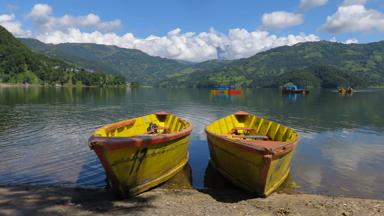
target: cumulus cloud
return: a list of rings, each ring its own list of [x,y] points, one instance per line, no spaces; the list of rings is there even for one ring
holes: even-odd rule
[[[45,17],[51,15],[52,11],[52,9],[49,5],[45,4],[35,4],[32,9],[28,15],[28,16],[33,17]]]
[[[259,52],[267,50],[273,48],[285,45],[293,45],[302,42],[314,41],[318,41],[319,37],[313,34],[307,35],[303,34],[295,35],[289,35],[284,37],[280,37],[272,34],[272,35],[265,31],[258,31],[248,32],[247,30],[238,28],[236,29],[230,29],[228,37],[228,43],[225,48],[225,52],[222,53],[221,56],[227,59],[234,59],[248,57],[253,55]]]
[[[367,9],[364,5],[356,4],[351,4],[353,5],[340,6],[337,11],[332,15],[327,17],[326,23],[323,25],[322,29],[332,33],[352,32],[356,32],[363,31],[363,32],[375,30],[378,31],[384,31],[384,14],[376,10],[371,9]]]
[[[354,38],[349,38],[351,39],[347,39],[347,40],[343,42],[346,44],[354,44],[359,42],[358,39]]]
[[[129,32],[123,35],[117,34],[111,31],[122,24],[119,20],[106,21],[102,21],[100,17],[94,14],[90,14],[82,16],[77,16],[65,15],[61,17],[57,17],[53,16],[53,10],[48,4],[36,4],[24,18],[31,20],[33,25],[31,31],[22,30],[21,23],[16,20],[13,14],[0,16],[0,24],[3,25],[10,31],[17,36],[32,37],[36,38],[46,43],[51,43],[55,44],[68,42],[85,43],[93,43],[109,45],[114,45],[119,47],[137,49],[154,56],[197,62],[218,58],[225,59],[234,59],[248,57],[260,52],[276,47],[286,45],[291,45],[302,42],[313,41],[318,41],[319,37],[312,34],[307,35],[303,34],[279,36],[261,30],[250,31],[240,28],[234,28],[225,33],[218,32],[212,28],[207,31],[198,33],[190,32],[183,32],[179,27],[162,36],[153,35],[143,38],[139,38]],[[291,26],[296,21],[287,19]],[[282,24],[275,20],[275,26],[281,26]]]
[[[363,5],[368,1],[366,0],[344,0],[342,4],[343,6],[356,5]]]
[[[307,10],[305,9],[310,9],[321,6],[327,3],[328,0],[300,0],[300,8],[304,9]]]
[[[11,15],[7,14],[2,14],[4,15],[0,15],[0,22],[8,22],[14,20],[14,14],[9,14]]]
[[[13,14],[4,14],[0,15],[0,25],[7,29],[9,31],[16,36],[22,37],[29,36],[30,36],[30,32],[22,29],[22,26],[20,22],[15,20],[15,15]]]
[[[65,15],[61,17],[56,17],[52,15],[53,10],[50,5],[44,4],[35,4],[29,13],[26,17],[32,21],[34,28],[40,31],[47,32],[51,32],[59,30],[65,31],[71,28],[75,28],[97,30],[103,32],[110,32],[117,29],[121,27],[121,20],[103,21],[100,18],[100,17],[92,13],[82,16],[77,16]]]
[[[38,35],[37,38],[45,42],[54,44],[68,42],[94,43],[110,45],[115,45],[119,47],[138,49],[154,56],[198,62],[207,60],[220,58],[225,59],[234,59],[248,57],[260,52],[276,47],[286,45],[291,45],[302,42],[313,41],[318,41],[319,37],[313,34],[307,35],[303,34],[280,37],[269,33],[265,31],[254,31],[250,32],[244,29],[237,28],[229,30],[228,34],[217,33],[213,28],[206,32],[196,33],[190,32],[182,33],[180,28],[170,31],[166,36],[158,36],[152,35],[145,38],[136,38],[131,32],[121,36],[114,33],[102,33],[97,31],[89,33],[83,32],[78,29],[71,29],[65,32],[61,31],[56,31],[51,33]]]
[[[299,25],[303,23],[303,16],[302,14],[292,13],[284,11],[274,11],[276,12],[266,13],[262,15],[262,25],[267,28],[271,28],[280,29],[292,26]]]

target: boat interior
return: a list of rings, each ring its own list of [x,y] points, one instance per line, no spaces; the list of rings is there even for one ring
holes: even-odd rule
[[[173,133],[180,132],[190,127],[190,125],[187,121],[183,120],[178,117],[168,113],[164,112],[157,113],[147,115],[110,124],[96,130],[95,135],[103,137],[120,137],[145,136],[154,136],[162,134],[169,134]]]
[[[240,112],[225,117],[218,120],[214,122],[207,127],[208,132],[224,137],[235,140],[241,140],[246,142],[255,141],[274,141],[287,142],[294,141],[297,137],[297,133],[291,129],[285,126],[275,122],[247,113]]]

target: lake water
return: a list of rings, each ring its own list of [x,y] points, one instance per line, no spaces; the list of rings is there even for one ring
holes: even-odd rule
[[[192,186],[199,188],[209,187],[210,177],[208,164],[209,156],[204,127],[214,120],[239,110],[251,112],[287,125],[297,130],[302,138],[293,159],[290,179],[298,185],[298,192],[377,198],[384,198],[384,90],[369,90],[359,91],[350,96],[342,96],[332,91],[312,91],[309,95],[283,96],[278,89],[265,89],[245,90],[243,94],[238,96],[218,95],[211,95],[208,89],[133,89],[61,88],[21,88],[0,88],[0,185],[56,185],[70,187],[105,187],[104,172],[95,154],[87,147],[87,140],[94,129],[108,123],[157,111],[168,111],[189,120],[194,125],[190,145],[190,156],[189,167],[192,171]]]

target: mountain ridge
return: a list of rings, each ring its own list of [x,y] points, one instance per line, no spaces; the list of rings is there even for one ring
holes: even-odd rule
[[[250,57],[231,61],[229,64],[223,65],[212,70],[198,71],[190,74],[182,79],[175,77],[169,77],[160,84],[162,86],[183,85],[189,87],[206,87],[219,84],[232,84],[244,87],[278,87],[282,85],[286,82],[292,82],[307,86],[320,87],[326,87],[349,86],[362,87],[383,85],[384,81],[384,41],[375,42],[364,44],[346,44],[324,41],[310,42],[296,44],[292,46],[284,46],[275,48],[262,52]]]
[[[51,44],[46,44],[35,39],[30,39],[20,38],[19,40],[34,51],[48,55],[54,56],[92,70],[102,70],[112,74],[119,73],[126,77],[127,81],[150,84],[154,84],[160,77],[165,76],[175,71],[178,71],[189,66],[178,61],[159,57],[151,56],[139,50],[122,48],[116,46],[87,43],[73,43]]]
[[[325,41],[299,43],[291,46],[282,46],[258,53],[250,57],[233,60],[213,60],[197,63],[187,63],[159,57],[150,56],[142,51],[98,44],[68,43],[53,45],[40,42],[35,44],[27,43],[36,52],[43,52],[56,57],[61,57],[66,61],[96,70],[101,69],[111,73],[123,73],[128,81],[160,87],[206,87],[219,84],[232,84],[243,87],[277,87],[282,85],[286,82],[293,82],[303,85],[317,87],[331,87],[349,85],[357,87],[375,86],[384,84],[384,41],[373,42],[364,44],[347,44]],[[129,70],[124,70],[126,65],[129,65]],[[95,55],[91,52],[100,52]],[[117,67],[120,63],[124,66]],[[19,39],[23,41],[30,39]]]
[[[89,86],[94,85],[125,85],[125,81],[121,76],[115,75],[107,75],[101,72],[92,73],[83,69],[73,64],[70,64],[56,58],[49,57],[39,53],[33,52],[23,44],[10,33],[4,27],[0,26],[0,82],[7,83],[44,84],[77,85],[85,85]]]

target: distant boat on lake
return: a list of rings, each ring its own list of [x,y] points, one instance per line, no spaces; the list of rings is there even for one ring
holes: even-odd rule
[[[353,92],[353,91],[352,87],[344,88],[345,87],[340,87],[337,89],[339,93],[343,95],[348,94],[352,94]]]
[[[214,89],[211,89],[211,94],[215,95],[220,94],[234,95],[238,95],[242,94],[242,91],[238,89],[237,88],[236,90],[234,85],[217,85],[212,88]]]
[[[288,84],[283,86],[282,92],[286,94],[308,94],[309,92],[309,90],[304,88],[304,87],[297,85],[292,84]]]
[[[192,129],[190,123],[174,115],[164,112],[159,112],[110,124],[96,130],[89,139],[89,147],[95,151],[105,170],[110,185],[114,191],[123,196],[130,196],[139,194],[166,181],[178,173],[187,164],[188,158],[188,146],[190,135]]]

